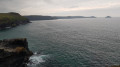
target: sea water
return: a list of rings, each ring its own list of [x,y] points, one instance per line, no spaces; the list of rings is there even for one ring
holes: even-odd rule
[[[67,19],[51,20],[33,21],[30,23],[25,25],[21,25],[14,28],[9,29],[0,31],[0,39],[19,38],[27,38],[29,46],[29,49],[34,52],[34,55],[30,57],[30,63],[26,64],[29,66],[27,67],[102,67],[114,65],[120,65],[120,22],[120,18],[80,18],[78,19]]]

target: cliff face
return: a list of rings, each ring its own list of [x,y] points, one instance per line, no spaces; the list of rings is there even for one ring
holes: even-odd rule
[[[17,13],[0,13],[0,29],[4,29],[9,27],[13,27],[17,26],[21,24],[25,24],[30,22],[28,19],[24,17]]]
[[[0,67],[26,67],[27,66],[26,63],[28,62],[29,58],[33,53],[28,49],[28,43],[26,39],[27,38],[21,38],[17,39],[8,39],[0,40]]]

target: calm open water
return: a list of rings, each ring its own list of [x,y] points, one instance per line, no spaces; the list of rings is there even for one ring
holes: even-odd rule
[[[52,20],[36,21],[32,21],[33,23],[28,24],[19,26],[11,29],[3,30],[5,31],[0,31],[0,39],[17,38],[27,38],[29,43],[29,47],[35,54],[30,59],[31,62],[29,63],[28,64],[29,67],[103,67],[113,65],[120,65],[120,18],[107,18],[109,19],[101,18],[84,18],[80,19],[66,19]]]

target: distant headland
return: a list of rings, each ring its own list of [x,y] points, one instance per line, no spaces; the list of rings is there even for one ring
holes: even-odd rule
[[[94,16],[87,17],[83,16],[48,16],[36,15],[26,15],[28,16],[23,16],[25,17],[32,21],[37,20],[47,20],[60,19],[67,19],[80,18],[97,18]]]
[[[35,21],[35,20],[73,19],[73,18],[97,18],[95,16],[85,17],[85,16],[42,16],[42,15],[27,15],[27,16],[22,16],[19,13],[16,13],[16,12],[9,12],[9,13],[0,13],[0,30],[6,29],[6,28],[12,28],[12,27],[15,27],[22,24],[30,23],[30,21]],[[29,21],[29,20],[31,20]]]
[[[0,30],[13,27],[17,26],[21,24],[23,24],[30,23],[29,19],[26,18],[22,16],[18,13],[12,12],[8,13],[0,13]]]

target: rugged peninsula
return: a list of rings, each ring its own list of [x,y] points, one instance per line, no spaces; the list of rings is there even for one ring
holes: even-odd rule
[[[0,31],[2,29],[14,27],[19,25],[22,24],[30,23],[30,21],[26,18],[22,16],[18,13],[12,12],[8,13],[0,13]]]
[[[29,50],[28,45],[27,39],[25,38],[20,38],[16,39],[8,39],[0,40],[0,67],[27,67],[27,64],[26,64],[29,60],[29,58],[33,53]]]

